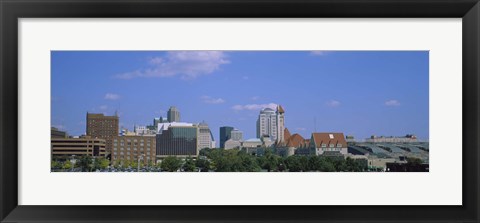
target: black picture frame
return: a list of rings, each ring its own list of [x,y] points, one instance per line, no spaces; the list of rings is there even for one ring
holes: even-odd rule
[[[479,74],[480,6],[477,0],[220,0],[122,0],[116,1],[102,0],[98,1],[90,0],[0,0],[1,71],[0,78],[0,216],[1,222],[188,222],[376,222],[479,222],[479,189],[480,158],[479,153]],[[315,17],[356,18],[462,18],[463,64],[462,84],[463,134],[463,174],[462,179],[463,205],[459,206],[26,206],[18,205],[18,124],[18,18],[75,18],[182,17],[200,17],[225,18],[229,17],[288,18],[299,17],[308,18]]]

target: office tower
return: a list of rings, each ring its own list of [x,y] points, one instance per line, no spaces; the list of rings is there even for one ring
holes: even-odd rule
[[[257,138],[268,137],[273,141],[280,142],[284,142],[284,131],[285,127],[284,120],[285,122],[284,115],[284,109],[278,104],[276,111],[270,108],[266,108],[261,110],[257,120]]]
[[[167,129],[162,131],[162,133],[156,136],[156,149],[157,159],[166,157],[171,156],[183,157],[194,156],[198,156],[198,126],[171,126]]]
[[[243,132],[237,129],[235,129],[231,131],[231,139],[235,141],[243,141]]]
[[[172,106],[168,109],[167,116],[168,122],[180,122],[180,113],[176,107]]]
[[[224,127],[220,127],[220,148],[225,148],[225,142],[229,139],[231,138],[231,131],[235,128],[227,126],[222,126]]]
[[[117,114],[113,116],[105,116],[102,114],[95,114],[87,113],[86,119],[86,131],[87,135],[93,138],[104,139],[106,140],[106,151],[108,154],[111,153],[112,147],[112,141],[114,137],[119,135],[119,118]]]
[[[198,149],[200,150],[204,148],[212,148],[212,143],[214,140],[213,136],[211,132],[207,123],[203,122],[198,124],[199,131],[198,136]]]
[[[113,138],[113,147],[111,159],[112,163],[116,165],[131,161],[137,162],[139,160],[145,164],[149,164],[150,163],[155,164],[156,158],[156,140],[155,135],[151,136],[117,136]]]
[[[75,156],[77,160],[82,156],[105,157],[106,149],[106,143],[104,139],[96,139],[89,137],[83,138],[51,138],[51,152],[53,160],[68,160]]]

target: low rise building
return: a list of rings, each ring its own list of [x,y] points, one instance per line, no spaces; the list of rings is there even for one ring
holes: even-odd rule
[[[83,138],[51,138],[51,154],[53,160],[65,160],[69,159],[73,156],[79,157],[83,156],[100,157],[105,157],[106,153],[106,140],[88,137]]]
[[[407,143],[418,142],[417,138],[415,135],[411,134],[407,134],[407,135],[401,137],[391,136],[377,136],[373,135],[369,138],[365,139],[365,142],[374,143]]]
[[[315,148],[315,154],[318,155],[322,155],[324,152],[329,151],[337,151],[344,155],[348,154],[348,147],[343,133],[312,133],[311,139],[310,142],[310,148]]]
[[[53,127],[51,127],[51,138],[68,138],[68,133],[67,135],[66,131],[62,131],[57,128]]]
[[[130,162],[132,161],[136,162],[139,160],[145,164],[151,163],[155,163],[156,157],[156,141],[155,136],[118,136],[113,138],[113,149],[111,159],[112,163],[117,164],[122,163],[126,161]]]
[[[183,157],[194,156],[198,156],[199,152],[198,145],[198,127],[194,126],[170,126],[167,130],[163,130],[161,134],[157,134],[156,139],[156,146],[157,160],[170,156]]]
[[[241,148],[242,147],[242,143],[241,141],[237,141],[232,139],[227,140],[224,144],[224,148],[227,149]]]

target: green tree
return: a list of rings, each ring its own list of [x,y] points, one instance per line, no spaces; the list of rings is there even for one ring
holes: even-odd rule
[[[182,165],[182,161],[179,159],[173,156],[169,156],[164,159],[161,164],[161,169],[164,171],[172,172],[176,172],[181,166]]]
[[[95,160],[96,162],[96,169],[105,169],[110,165],[110,161],[104,157],[100,157]]]
[[[259,158],[259,163],[261,167],[261,168],[265,169],[269,172],[278,170],[279,165],[281,160],[281,157],[277,155],[273,154],[273,153],[270,149],[266,149],[265,154],[260,160]]]
[[[70,160],[67,160],[63,163],[62,168],[62,169],[66,170],[70,170],[72,168],[72,164]]]
[[[59,162],[55,160],[52,160],[51,163],[51,168],[54,169],[60,169],[62,168],[62,164]]]
[[[79,160],[77,161],[79,166],[80,167],[82,172],[90,172],[92,167],[92,158],[89,156],[81,156]]]
[[[195,163],[192,157],[188,156],[190,157],[187,157],[185,162],[183,166],[183,170],[186,172],[191,172],[195,171],[196,168]]]
[[[420,165],[422,164],[422,160],[418,158],[412,157],[407,157],[406,159],[408,164],[412,166]]]
[[[195,163],[196,167],[200,169],[201,172],[207,172],[211,169],[211,165],[210,161],[205,158],[201,158],[199,157],[196,161]]]

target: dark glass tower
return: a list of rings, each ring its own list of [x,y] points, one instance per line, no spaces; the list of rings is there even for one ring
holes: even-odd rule
[[[229,139],[231,138],[231,131],[235,128],[227,126],[222,126],[224,127],[220,127],[220,148],[225,148],[225,142]]]

